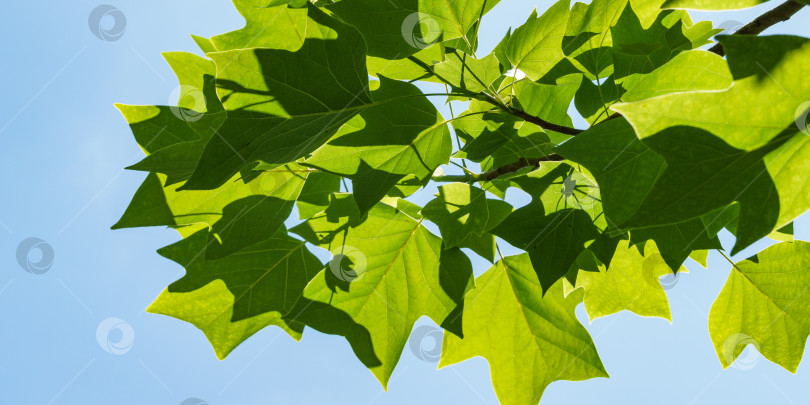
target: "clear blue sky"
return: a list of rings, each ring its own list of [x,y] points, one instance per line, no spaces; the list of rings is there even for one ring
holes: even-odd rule
[[[120,40],[106,43],[92,35],[87,20],[98,1],[5,2],[0,24],[4,47],[0,67],[4,77],[0,113],[0,252],[0,404],[180,404],[193,396],[212,404],[286,404],[291,403],[376,404],[497,404],[486,361],[479,358],[441,370],[406,349],[386,394],[341,338],[308,331],[299,344],[275,328],[265,329],[244,343],[224,361],[218,361],[201,332],[185,322],[143,312],[163,288],[182,274],[182,269],[154,252],[179,238],[175,231],[159,228],[112,231],[108,228],[119,218],[145,174],[121,170],[142,156],[114,103],[166,104],[177,83],[159,53],[166,51],[197,51],[188,34],[209,36],[241,27],[242,21],[229,1],[114,1],[127,18],[126,32]],[[627,312],[598,320],[588,326],[611,378],[551,384],[544,396],[542,404],[645,403],[676,404],[804,404],[810,379],[808,360],[794,376],[755,354],[748,358],[753,368],[722,371],[709,339],[706,316],[713,300],[721,288],[731,267],[713,252],[708,271],[695,266],[669,291],[674,321],[641,318]],[[490,50],[509,27],[521,24],[533,8],[546,9],[551,1],[502,0],[482,26],[483,50]],[[29,237],[40,237],[53,247],[55,258],[52,268],[41,276],[23,271],[14,255],[19,243]],[[772,31],[810,36],[810,11],[804,10],[792,21]],[[695,15],[695,19],[748,21],[763,8],[752,11]],[[126,322],[101,339],[108,351],[97,341],[97,328],[109,317]],[[800,239],[809,240],[807,216],[796,225]],[[757,249],[750,249],[737,257],[742,259]],[[478,260],[477,274],[486,269]],[[580,306],[580,319],[588,325]],[[726,234],[725,247],[733,243]]]

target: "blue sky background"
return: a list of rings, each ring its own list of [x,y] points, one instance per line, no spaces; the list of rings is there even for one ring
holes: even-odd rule
[[[182,268],[156,254],[155,250],[179,239],[175,231],[159,228],[114,231],[108,230],[123,212],[145,174],[121,170],[142,157],[127,125],[112,103],[166,104],[177,85],[161,51],[198,51],[188,34],[209,36],[241,27],[243,22],[229,1],[113,1],[127,18],[126,32],[118,42],[104,42],[91,34],[87,18],[99,1],[43,2],[5,2],[0,22],[4,50],[0,65],[3,74],[0,119],[0,299],[0,404],[180,404],[193,396],[211,404],[284,404],[293,403],[378,404],[497,404],[486,361],[478,358],[440,370],[406,348],[386,394],[341,338],[308,330],[299,344],[276,328],[267,328],[244,343],[224,361],[218,361],[202,333],[188,323],[143,311],[165,286],[182,275]],[[588,324],[581,305],[577,312],[591,333],[611,379],[553,383],[545,393],[542,404],[639,403],[684,404],[805,404],[810,374],[806,360],[795,376],[755,354],[746,357],[748,367],[722,370],[708,335],[707,314],[731,267],[718,253],[711,253],[709,271],[694,265],[669,292],[674,322],[622,313]],[[535,6],[542,12],[551,1],[504,0],[486,18],[481,30],[483,51],[489,51],[510,26],[519,26]],[[54,266],[41,276],[23,271],[14,257],[19,242],[29,237],[40,237],[54,248]],[[114,316],[133,330],[132,346],[124,345],[121,355],[106,352],[95,336],[100,323]],[[791,21],[768,31],[809,36],[810,11],[804,10]],[[696,19],[749,21],[766,7],[740,12],[692,14]],[[807,215],[797,223],[798,239],[810,240]],[[767,245],[765,241],[735,257],[742,259]],[[115,329],[108,338],[114,344],[127,336]],[[487,269],[484,261],[477,260],[477,274]],[[730,248],[734,241],[725,233],[723,243]]]

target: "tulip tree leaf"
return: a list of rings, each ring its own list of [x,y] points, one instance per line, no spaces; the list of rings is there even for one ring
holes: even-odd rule
[[[765,357],[795,374],[801,360],[810,330],[810,319],[807,314],[810,307],[810,298],[804,293],[810,284],[810,242],[783,242],[768,248],[755,256],[734,265],[727,281],[713,305],[709,317],[709,330],[714,346],[723,368],[728,368],[750,343]]]
[[[284,320],[282,316],[290,312],[308,283],[323,266],[306,248],[303,242],[291,238],[284,232],[241,250],[224,258],[211,260],[205,257],[210,244],[206,229],[202,230],[173,245],[161,249],[160,253],[184,266],[187,274],[169,286],[149,309],[150,312],[166,314],[192,323],[206,333],[220,358],[224,358],[233,348],[263,327],[269,325],[278,325],[298,340],[303,329],[301,324]]]
[[[217,91],[228,116],[216,133],[206,145],[195,171],[183,187],[187,189],[208,189],[218,187],[243,168],[257,161],[268,163],[286,163],[304,156],[313,151],[337,131],[342,124],[371,102],[365,65],[365,44],[354,28],[332,20],[310,5],[310,16],[330,25],[327,29],[319,30],[320,37],[307,39],[302,47],[294,52],[278,49],[240,49],[207,54],[217,65]],[[292,76],[287,74],[287,66],[306,67],[307,71]]]
[[[437,224],[442,234],[443,243],[448,247],[455,247],[471,234],[479,236],[485,231],[489,218],[489,211],[485,191],[467,184],[459,183],[453,183],[439,187],[439,195],[424,207],[421,212],[427,219]]]
[[[659,253],[654,243],[646,243],[643,248],[630,246],[628,241],[622,241],[618,245],[609,266],[600,266],[598,272],[580,271],[577,277],[576,288],[584,288],[584,305],[590,321],[625,310],[644,316],[660,317],[671,321],[670,309],[666,293],[659,280],[660,276],[672,276],[672,271]],[[678,272],[685,272],[686,268],[681,268]]]
[[[807,74],[807,65],[803,63],[810,55],[810,40],[798,37],[776,36],[765,37],[721,36],[720,40],[728,57],[728,62],[734,82],[726,91],[698,91],[677,93],[624,104],[615,105],[611,108],[625,116],[635,129],[641,139],[651,137],[665,129],[677,126],[688,126],[702,129],[713,134],[732,147],[750,151],[765,145],[789,126],[795,127],[797,109],[807,100],[810,93],[810,84],[805,78]],[[758,100],[754,104],[749,100]]]
[[[638,101],[667,94],[683,92],[694,90],[724,90],[731,86],[733,80],[727,64],[722,58],[714,54],[700,50],[694,50],[680,54],[664,65],[653,71],[628,87],[621,97],[621,101],[628,102]]]
[[[364,362],[385,387],[406,344],[409,333],[418,318],[426,315],[440,325],[458,304],[442,284],[440,266],[441,240],[430,232],[418,221],[388,205],[379,204],[370,210],[366,219],[357,226],[350,226],[355,218],[351,215],[337,217],[330,221],[330,212],[316,216],[291,230],[311,243],[330,250],[336,257],[350,259],[351,265],[333,260],[306,288],[303,296],[308,300],[323,303],[346,313],[357,324],[353,327],[365,330],[371,339],[366,346],[358,348],[356,333],[351,331],[347,336],[356,353],[373,353],[373,359]],[[336,320],[307,315],[305,309],[298,320],[318,330],[328,330],[341,327]]]
[[[508,41],[506,49],[506,54],[514,67],[526,73],[528,77],[535,81],[550,71],[564,56],[561,48],[569,13],[569,1],[559,1],[538,18],[536,11],[531,14],[527,22],[513,32]]]
[[[558,380],[582,380],[607,375],[589,334],[576,318],[574,310],[583,297],[577,292],[563,298],[561,281],[556,284],[545,295],[539,282],[527,255],[506,257],[476,279],[476,287],[467,296],[463,316],[464,338],[445,332],[440,367],[448,366],[476,356],[483,356],[489,363],[495,391],[502,404],[536,404],[549,384]]]
[[[434,106],[423,97],[416,97],[422,94],[415,86],[387,79],[381,79],[379,88],[371,93],[376,104],[357,115],[347,122],[330,141],[305,161],[307,165],[351,178],[355,183],[355,195],[362,211],[366,211],[382,198],[398,182],[407,175],[413,174],[421,181],[426,180],[438,166],[448,161],[452,147],[449,131],[443,119]],[[386,137],[381,143],[380,132],[385,131]]]

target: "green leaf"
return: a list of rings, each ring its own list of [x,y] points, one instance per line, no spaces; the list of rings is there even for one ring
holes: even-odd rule
[[[254,239],[270,236],[288,217],[309,173],[305,168],[293,164],[260,173],[248,183],[238,177],[215,190],[178,190],[178,185],[163,187],[161,183],[162,175],[149,174],[137,192],[121,219],[114,225],[113,229],[148,226],[175,226],[182,235],[187,236],[202,228],[221,224],[212,230],[220,237],[224,237],[222,229],[241,229],[249,234],[260,230],[260,234],[245,235],[245,238]],[[236,241],[228,241],[223,243],[236,243],[235,247],[248,246]]]
[[[582,252],[599,237],[599,230],[590,214],[584,209],[589,207],[577,206],[576,185],[569,184],[573,179],[569,166],[561,164],[532,182],[532,189],[525,189],[533,198],[532,203],[514,211],[491,232],[528,253],[542,287],[547,290],[558,280],[566,274]],[[585,204],[591,204],[592,200],[588,198]],[[568,187],[572,188],[569,194],[565,191]]]
[[[329,142],[314,153],[304,164],[351,178],[353,182],[355,194],[362,211],[366,211],[386,195],[394,185],[407,175],[414,174],[420,182],[430,177],[438,166],[448,162],[452,146],[449,132],[446,123],[434,106],[422,94],[414,85],[382,78],[378,89],[374,90],[371,96],[375,104],[365,109],[346,123]],[[383,138],[379,137],[380,132],[387,135]]]
[[[497,250],[496,241],[497,243],[496,236],[486,232],[481,235],[470,234],[459,245],[460,248],[468,248],[483,258],[492,263],[495,262]]]
[[[507,257],[476,279],[476,288],[466,295],[463,317],[464,339],[445,332],[440,368],[482,355],[489,362],[495,391],[502,404],[536,405],[549,383],[558,380],[572,380],[576,381],[608,376],[599,358],[589,334],[576,318],[574,310],[583,297],[578,292],[563,298],[562,283],[558,283],[544,294],[527,255]]]
[[[623,87],[617,84],[612,76],[599,83],[595,84],[586,78],[583,79],[575,97],[575,107],[580,114],[592,127],[599,123],[608,119],[611,115],[609,110],[610,106],[618,102],[624,93]]]
[[[331,4],[325,7],[343,20],[357,28],[362,34],[369,48],[369,55],[388,60],[401,59],[413,54],[437,41],[441,34],[440,28],[435,22],[427,20],[425,16],[420,15],[417,10],[419,6],[417,0],[395,0],[383,2],[372,0],[345,0]],[[423,34],[422,29],[428,31]]]
[[[734,265],[727,281],[713,305],[709,317],[709,329],[711,338],[723,368],[728,368],[750,343],[765,357],[793,373],[797,370],[803,354],[806,340],[810,332],[810,299],[805,293],[810,283],[810,243],[797,241],[780,243],[770,247],[753,257]]]
[[[567,112],[581,83],[581,75],[577,74],[560,80],[554,85],[548,85],[522,80],[514,83],[515,96],[522,110],[531,115],[535,116],[552,123],[568,127],[573,127],[573,121]]]
[[[296,202],[300,219],[308,219],[319,213],[324,211],[329,205],[329,195],[340,190],[340,177],[328,173],[320,172],[315,172],[308,175],[306,181]]]
[[[445,0],[444,1],[428,0],[418,0],[418,10],[423,21],[422,31],[423,35],[428,34],[433,31],[432,26],[437,25],[441,28],[443,40],[447,40],[457,38],[463,38],[478,21],[484,15],[499,3],[501,0],[472,0],[461,2]]]
[[[469,159],[476,162],[488,161],[484,163],[485,167],[506,165],[522,158],[534,158],[546,156],[551,148],[550,140],[540,127],[517,118],[512,115],[494,111],[491,104],[479,101],[472,101],[470,105],[470,109],[453,121],[453,127],[458,135],[464,140],[465,144],[461,151],[457,152],[453,157]],[[491,160],[486,159],[491,156]]]
[[[531,80],[536,81],[547,73],[559,62],[564,58],[562,50],[562,43],[569,14],[569,0],[561,0],[556,3],[541,16],[537,17],[536,9],[530,16],[526,23],[514,31],[508,41],[506,49],[506,54],[514,67],[524,72]]]
[[[417,80],[436,82],[441,81],[425,68],[432,66],[444,60],[444,53],[442,43],[438,43],[427,47],[412,55],[407,58],[392,60],[371,56],[367,57],[367,68],[370,75],[377,77],[383,76],[391,79],[408,81]]]
[[[653,240],[660,251],[660,255],[669,267],[674,271],[678,269],[694,250],[717,249],[723,249],[718,239],[709,235],[700,219],[696,218],[689,221],[658,227],[645,228],[631,231],[631,240],[636,243]]]
[[[633,312],[641,316],[660,317],[671,321],[670,309],[666,293],[659,280],[660,276],[672,275],[672,271],[659,252],[654,243],[646,243],[640,253],[641,246],[633,247],[626,241],[620,241],[608,267],[600,266],[598,272],[580,271],[576,279],[576,288],[584,288],[584,306],[590,321],[626,310]],[[681,268],[678,272],[685,272],[686,268]]]
[[[234,0],[234,4],[246,21],[244,28],[210,38],[210,44],[214,46],[217,51],[223,51],[250,48],[257,48],[280,49],[291,51],[297,51],[304,43],[306,38],[314,36],[318,37],[319,31],[328,30],[327,26],[320,25],[318,19],[308,19],[308,13],[312,8],[290,8],[285,5],[276,5],[268,4],[270,0]],[[212,52],[211,49],[204,52]]]
[[[152,153],[166,147],[179,143],[199,140],[200,136],[182,119],[178,118],[173,112],[175,107],[161,106],[136,106],[116,104],[116,106],[129,124],[136,141],[146,153]]]
[[[223,107],[216,94],[216,89],[214,80],[215,66],[213,62],[192,54],[181,52],[163,54],[177,76],[180,84],[177,90],[178,96],[178,107],[168,107],[178,122],[184,122],[188,127],[171,126],[178,131],[184,131],[183,140],[154,150],[149,148],[154,140],[149,140],[146,145],[140,144],[148,153],[145,159],[127,169],[167,174],[166,185],[171,185],[187,180],[191,175],[196,167],[205,145],[216,132],[224,120]],[[158,136],[162,136],[162,131],[158,131]]]
[[[692,90],[724,90],[732,85],[732,77],[727,64],[722,58],[712,53],[700,50],[694,50],[679,54],[670,61],[639,80],[628,87],[626,91],[621,97],[622,101],[627,102],[638,101],[667,94],[684,92]]]
[[[391,60],[402,59],[436,42],[440,39],[447,40],[462,38],[472,30],[481,17],[499,2],[499,0],[477,0],[464,2],[460,4],[453,2],[438,2],[431,0],[395,0],[383,2],[372,0],[341,0],[326,7],[343,20],[356,27],[361,32],[369,47],[369,55]]]
[[[286,230],[223,258],[208,260],[208,250],[211,246],[207,231],[203,230],[159,251],[162,255],[183,265],[187,275],[169,286],[149,309],[150,312],[166,314],[192,323],[205,332],[217,352],[218,357],[223,358],[241,342],[263,327],[269,325],[279,325],[298,340],[302,330],[301,325],[285,321],[280,318],[293,309],[308,282],[321,270],[322,264],[305,248],[305,244],[286,235]]]
[[[501,76],[500,63],[495,55],[491,54],[481,59],[477,59],[453,49],[453,52],[447,54],[445,61],[434,66],[434,72],[443,81],[449,84],[456,89],[460,89],[476,93],[490,89],[491,85]]]
[[[217,64],[217,91],[229,116],[206,145],[196,169],[184,186],[185,189],[209,189],[218,187],[243,168],[257,161],[272,164],[281,164],[291,162],[312,152],[338,130],[341,125],[372,102],[368,89],[367,73],[365,69],[365,46],[359,34],[352,28],[336,21],[309,5],[309,17],[330,28],[319,31],[322,35],[318,38],[308,38],[303,46],[295,52],[273,49],[242,49],[208,54]],[[288,69],[291,65],[304,70],[295,75],[288,75]]]
[[[215,46],[209,38],[206,38],[195,35],[190,35],[194,41],[198,46],[203,53],[216,52],[217,50]]]
[[[458,246],[470,234],[481,236],[486,229],[489,218],[488,206],[485,191],[465,183],[452,183],[439,187],[438,197],[427,203],[421,212],[427,219],[435,223],[440,229],[444,245],[448,248]]]
[[[804,170],[801,165],[792,166],[783,181],[777,178],[775,183],[771,178],[764,159],[781,158],[783,153],[789,156],[804,152],[804,147],[810,139],[795,138],[792,142],[785,143],[784,139],[773,144],[751,152],[734,149],[709,133],[688,127],[674,127],[645,140],[646,145],[666,158],[667,166],[638,209],[630,218],[618,225],[622,228],[638,228],[678,223],[703,215],[736,201],[740,202],[740,210],[736,245],[733,254],[782,226],[793,220],[790,216],[794,206],[781,204],[780,199],[798,202],[804,200],[804,196],[793,194],[806,185],[800,183],[790,183],[793,176]]]
[[[457,248],[452,248],[443,250],[440,257],[440,283],[449,296],[456,302],[457,306],[445,319],[441,326],[446,330],[458,336],[463,338],[463,321],[464,299],[467,293],[475,287],[475,283],[472,264],[467,255]]]
[[[638,209],[666,166],[665,160],[636,137],[632,127],[622,117],[596,126],[556,148],[556,152],[575,162],[583,165],[593,174],[599,186],[604,211],[609,223],[614,227],[624,222]]]
[[[629,80],[638,80],[638,76],[646,74],[663,65],[681,52],[697,48],[711,42],[709,39],[720,30],[713,30],[711,22],[706,21],[693,25],[687,13],[678,11],[667,11],[660,13],[650,28],[645,29],[638,17],[628,5],[624,10],[616,25],[611,28],[611,36],[613,44],[614,75],[617,82],[623,82]]]
[[[170,316],[190,323],[203,331],[213,348],[217,357],[221,360],[226,358],[237,346],[264,327],[274,325],[279,327],[296,340],[299,340],[303,331],[303,324],[285,321],[278,312],[269,312],[253,317],[233,322],[234,296],[222,280],[213,280],[212,282],[196,290],[189,292],[172,292],[166,288],[151,305],[147,308],[147,312]]]
[[[810,96],[810,84],[806,79],[804,64],[810,57],[810,39],[785,36],[758,37],[746,36],[721,36],[720,40],[728,57],[728,63],[734,79],[734,84],[725,91],[701,91],[677,93],[631,103],[615,105],[611,108],[626,117],[636,130],[641,139],[651,137],[665,129],[677,126],[688,126],[708,131],[732,147],[749,151],[762,147],[788,127],[796,128],[797,110]],[[718,78],[718,84],[711,89],[721,88],[726,79]]]
[[[304,308],[296,319],[319,331],[343,331],[358,356],[385,387],[404,348],[413,325],[421,316],[428,316],[440,325],[457,305],[452,292],[448,292],[447,279],[442,277],[440,267],[441,239],[432,234],[418,221],[388,205],[379,204],[370,210],[366,219],[356,226],[351,225],[358,217],[339,211],[331,222],[329,209],[291,230],[311,243],[331,251],[336,258],[305,288],[304,297],[308,300],[328,305],[347,314],[356,325],[344,320],[318,316]],[[464,277],[450,276],[457,281]],[[362,336],[371,336],[365,341]]]

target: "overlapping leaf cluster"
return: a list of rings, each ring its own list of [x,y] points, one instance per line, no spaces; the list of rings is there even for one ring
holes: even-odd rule
[[[792,221],[810,208],[810,135],[806,121],[810,103],[810,40],[799,37],[720,36],[727,58],[699,49],[720,31],[707,22],[693,23],[685,8],[712,9],[754,5],[764,1],[595,0],[587,4],[561,0],[508,33],[489,55],[478,53],[478,30],[483,17],[498,1],[377,0],[303,1],[233,0],[247,22],[244,28],[210,38],[194,37],[205,57],[183,52],[164,55],[180,81],[178,106],[119,106],[147,158],[130,168],[149,173],[115,228],[154,226],[174,227],[184,239],[158,252],[185,267],[186,274],[162,292],[148,310],[191,322],[205,333],[220,359],[265,326],[276,325],[298,340],[306,327],[347,338],[358,358],[386,386],[416,321],[425,315],[445,329],[441,366],[483,355],[490,363],[496,395],[506,404],[534,404],[550,382],[607,376],[590,336],[573,313],[581,301],[591,319],[625,310],[670,319],[669,303],[657,278],[678,271],[689,256],[705,265],[707,250],[721,248],[716,234],[724,227],[737,237],[733,254],[766,236],[788,240],[736,266],[712,311],[709,328],[724,367],[752,340],[767,358],[795,371],[810,328],[803,291],[810,283],[810,249],[805,242],[792,242]],[[432,181],[441,184],[435,197],[422,207],[407,199]],[[468,101],[467,111],[444,118],[433,103]],[[494,265],[475,279],[468,254],[475,253]],[[531,195],[531,203],[515,209],[507,197],[512,187]],[[444,84],[444,95],[424,93],[418,82]],[[501,258],[498,243],[508,243],[526,253]],[[590,124],[586,130],[573,129],[571,106]],[[461,175],[443,175],[451,162],[465,166]],[[326,248],[334,257],[325,264],[312,252]],[[425,227],[435,223],[440,236]]]

